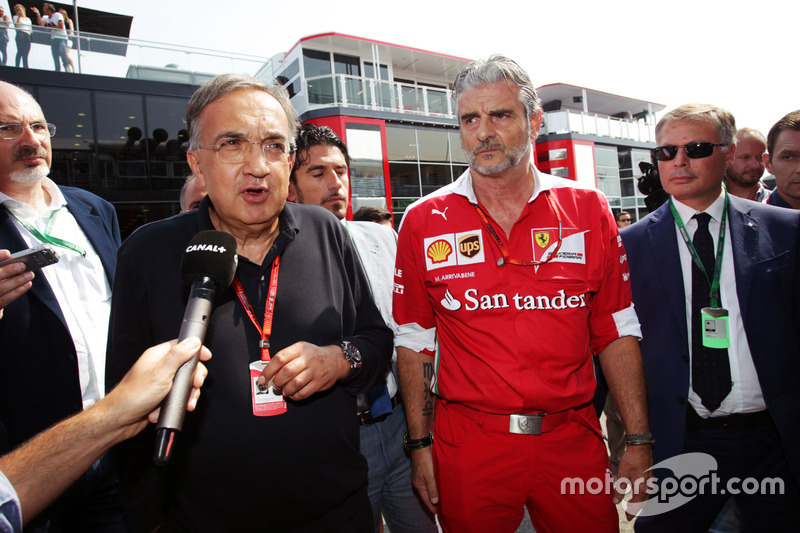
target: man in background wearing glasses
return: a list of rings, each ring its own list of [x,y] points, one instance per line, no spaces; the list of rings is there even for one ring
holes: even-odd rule
[[[8,83],[0,83],[0,261],[15,252],[45,244],[50,246],[59,257],[59,262],[34,272],[25,271],[20,263],[0,268],[0,431],[0,454],[7,452],[57,422],[92,405],[103,397],[108,319],[111,301],[111,288],[120,238],[116,213],[111,204],[81,189],[57,185],[48,177],[52,156],[51,137],[55,132],[55,126],[48,124],[39,105],[30,94]],[[79,481],[60,504],[40,517],[39,527],[48,522],[67,531],[116,531],[115,526],[124,528],[116,478],[111,472],[110,462],[104,455]],[[105,522],[109,529],[92,529]]]
[[[598,492],[565,490],[565,478],[603,483],[610,478],[609,461],[596,412],[590,404],[595,390],[593,355],[598,355],[627,429],[629,446],[619,466],[619,476],[642,483],[652,462],[651,437],[648,431],[642,365],[638,344],[639,326],[632,306],[625,255],[609,205],[599,191],[539,172],[533,164],[533,145],[542,121],[541,104],[527,73],[509,58],[496,56],[469,64],[456,77],[454,84],[462,146],[470,167],[456,182],[418,201],[406,211],[399,234],[394,301],[401,386],[410,430],[404,442],[412,457],[415,487],[431,510],[438,511],[441,527],[450,532],[515,531],[527,507],[536,530],[609,532],[619,530],[613,487]]]
[[[658,146],[654,151],[663,188],[672,196],[669,202],[622,232],[630,266],[634,301],[643,331],[642,350],[644,359],[651,429],[658,444],[654,449],[655,463],[693,452],[709,455],[690,474],[700,479],[711,470],[720,483],[686,495],[690,501],[661,514],[647,513],[648,507],[666,502],[652,497],[644,507],[645,515],[637,518],[637,532],[706,531],[732,493],[741,517],[743,531],[792,531],[800,521],[800,304],[800,214],[727,195],[721,181],[736,156],[736,126],[731,113],[710,105],[688,104],[668,112],[655,127]],[[782,480],[783,489],[772,495],[762,483],[755,491],[727,483],[734,479],[761,482],[766,478]],[[682,468],[673,464],[671,471],[658,469],[655,475],[667,479]]]
[[[119,447],[120,477],[126,502],[141,530],[210,532],[235,531],[340,531],[372,533],[372,516],[367,491],[367,462],[359,452],[359,428],[355,397],[383,377],[392,354],[392,335],[372,300],[369,286],[346,228],[325,208],[286,203],[298,121],[285,90],[245,76],[229,74],[214,78],[196,91],[187,104],[186,121],[190,137],[188,160],[193,174],[208,193],[197,209],[139,228],[121,247],[109,338],[108,386],[121,379],[153,339],[169,340],[179,331],[188,291],[180,276],[180,264],[188,243],[200,230],[228,231],[237,241],[238,264],[232,287],[219,291],[204,343],[218,357],[219,364],[208,366],[213,377],[196,412],[187,416],[170,464],[158,470],[151,461],[155,435],[152,429]]]

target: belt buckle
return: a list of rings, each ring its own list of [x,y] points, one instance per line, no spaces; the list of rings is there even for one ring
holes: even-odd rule
[[[521,414],[511,414],[509,422],[509,433],[532,435],[541,435],[542,431],[542,421],[544,414],[523,415]]]

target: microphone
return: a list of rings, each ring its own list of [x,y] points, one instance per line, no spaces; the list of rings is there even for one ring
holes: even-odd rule
[[[236,251],[237,245],[234,237],[225,232],[211,230],[197,233],[188,244],[181,262],[181,276],[184,282],[191,283],[191,288],[179,336],[179,342],[189,337],[198,337],[203,343],[207,328],[212,306],[217,290],[224,290],[230,285],[235,274],[238,259]],[[192,387],[192,377],[199,358],[199,351],[179,368],[173,380],[172,388],[162,403],[158,421],[156,425],[157,433],[153,460],[156,465],[163,466],[167,464],[172,454],[175,436],[182,428],[186,412],[186,406]]]

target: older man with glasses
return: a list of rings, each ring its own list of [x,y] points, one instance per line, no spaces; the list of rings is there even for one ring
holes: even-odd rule
[[[732,493],[741,517],[742,531],[792,531],[800,521],[800,275],[800,213],[777,209],[729,195],[722,184],[725,171],[734,163],[736,130],[732,114],[712,105],[687,104],[668,112],[656,125],[658,147],[654,150],[661,181],[671,200],[639,222],[620,232],[628,254],[635,307],[640,319],[651,428],[658,445],[654,448],[655,472],[662,480],[662,494],[649,500],[636,524],[637,532],[706,531]],[[679,495],[668,488],[676,483],[682,488]],[[764,483],[777,483],[775,493]]]
[[[121,479],[127,502],[141,530],[213,532],[228,531],[325,531],[372,532],[372,516],[367,491],[367,462],[359,452],[359,427],[355,397],[384,375],[392,353],[392,335],[372,300],[369,284],[345,227],[329,212],[318,207],[286,203],[298,121],[285,90],[242,75],[222,75],[198,89],[187,104],[186,119],[190,137],[188,160],[193,173],[208,193],[196,209],[144,227],[129,237],[121,248],[110,334],[109,386],[123,377],[144,347],[173,338],[179,330],[188,292],[180,277],[181,258],[194,234],[208,229],[229,232],[236,240],[238,261],[232,287],[219,292],[204,341],[219,363],[208,365],[212,378],[195,413],[187,417],[168,466],[158,469],[151,463],[154,433],[144,433],[120,449]]]
[[[19,262],[0,268],[0,442],[0,454],[14,448],[55,423],[92,405],[103,397],[108,319],[111,301],[111,290],[120,238],[116,213],[112,205],[98,197],[80,189],[56,185],[48,176],[52,159],[52,139],[57,127],[47,122],[40,107],[30,94],[8,83],[0,83],[0,260],[6,259],[11,253],[46,244],[59,256],[59,262],[32,273]],[[49,521],[53,527],[69,531],[108,531],[125,522],[119,502],[118,485],[107,458],[102,457],[68,493],[62,504],[41,515],[39,526]],[[105,522],[109,529],[92,529]]]

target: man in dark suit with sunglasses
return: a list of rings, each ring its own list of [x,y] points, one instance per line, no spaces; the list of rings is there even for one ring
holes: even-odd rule
[[[654,150],[662,185],[672,198],[646,218],[621,232],[630,265],[634,302],[641,326],[651,430],[657,443],[654,449],[655,472],[665,489],[671,481],[685,482],[689,472],[697,482],[710,481],[702,492],[688,488],[686,502],[651,497],[637,521],[636,531],[706,531],[732,493],[740,512],[744,531],[790,531],[800,522],[800,280],[800,215],[728,195],[722,185],[724,171],[733,163],[736,146],[735,121],[729,112],[710,105],[688,104],[667,113],[655,127],[659,147]],[[782,481],[782,494],[768,494],[766,479]],[[693,452],[708,456],[685,456]]]

